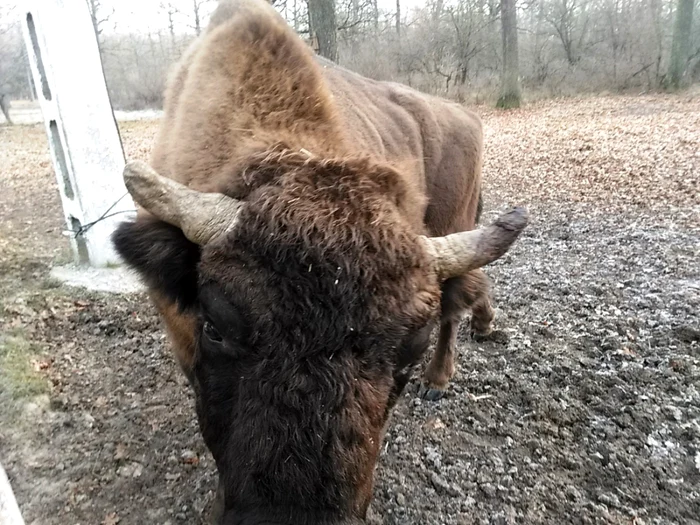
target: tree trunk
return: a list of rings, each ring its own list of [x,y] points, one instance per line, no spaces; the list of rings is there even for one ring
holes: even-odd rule
[[[694,0],[678,0],[676,12],[675,22],[668,79],[668,86],[674,89],[678,89],[681,85],[687,64],[691,34]]]
[[[173,52],[174,52],[176,42],[176,38],[174,24],[174,17],[173,19],[174,12],[171,6],[169,4],[167,13],[168,17],[168,27],[171,40],[171,44]]]
[[[193,9],[195,26],[194,27],[196,35],[199,36],[201,33],[200,7],[198,0],[193,0]]]
[[[37,99],[37,95],[33,77],[29,60],[25,55],[25,64],[26,69],[27,81],[29,88],[29,93],[30,99],[33,103]]]
[[[518,49],[517,26],[517,18],[515,0],[501,0],[501,14],[502,30],[503,52],[503,70],[501,90],[501,95],[497,103],[497,107],[504,108],[512,108],[519,107],[521,102],[521,94],[519,78]]]
[[[435,9],[432,17],[434,22],[438,21],[442,13],[444,0],[437,0],[435,5]]]
[[[396,0],[396,32],[399,37],[400,37],[401,33],[401,11],[400,0]]]
[[[311,38],[315,36],[318,42],[318,53],[322,56],[332,61],[337,61],[337,37],[336,33],[337,29],[335,10],[335,0],[308,0],[309,22]]]
[[[12,121],[9,113],[10,107],[10,103],[9,96],[5,94],[0,94],[0,108],[5,118],[9,125],[13,125],[13,121]]]
[[[102,45],[102,39],[101,35],[102,31],[100,27],[99,28],[101,22],[98,19],[98,12],[101,8],[100,2],[96,0],[88,0],[88,6],[90,13],[92,23],[95,34],[97,40],[98,50],[101,58],[103,54]]]
[[[297,0],[293,0],[293,26],[294,29],[298,34],[299,30],[299,22],[298,9]]]
[[[533,21],[530,23],[535,26],[534,54],[533,59],[535,70],[535,77],[538,85],[542,86],[547,79],[548,71],[548,65],[543,55],[546,43],[546,36],[543,37],[544,33],[543,28],[545,21],[544,3],[540,1],[535,9],[532,9]]]

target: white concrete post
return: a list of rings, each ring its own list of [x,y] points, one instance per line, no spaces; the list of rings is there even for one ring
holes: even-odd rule
[[[0,525],[25,525],[5,471],[0,464]]]
[[[77,231],[100,219],[104,214],[115,215],[100,221],[78,236],[70,235],[76,262],[97,267],[103,267],[120,263],[109,238],[118,223],[130,215],[125,211],[136,209],[123,183],[122,174],[125,161],[121,141],[107,91],[97,41],[86,2],[82,0],[29,0],[21,12],[23,31],[37,93],[40,102],[68,230]]]

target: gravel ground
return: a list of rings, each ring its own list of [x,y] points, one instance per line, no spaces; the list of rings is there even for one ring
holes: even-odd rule
[[[466,323],[461,332],[458,374],[446,397],[437,403],[419,400],[412,382],[394,414],[376,476],[377,482],[370,522],[389,524],[509,524],[513,523],[700,524],[700,196],[700,98],[649,96],[549,101],[507,114],[480,108],[487,128],[485,223],[512,204],[527,204],[534,220],[510,252],[486,271],[493,281],[499,338],[486,342],[469,341]],[[60,286],[50,275],[50,266],[67,262],[59,202],[42,126],[0,127],[0,203],[0,460],[7,470],[27,524],[77,524],[198,523],[215,487],[213,463],[198,434],[192,397],[171,356],[157,318],[142,294],[113,295]],[[122,122],[121,131],[129,157],[146,159],[157,125],[153,121]]]

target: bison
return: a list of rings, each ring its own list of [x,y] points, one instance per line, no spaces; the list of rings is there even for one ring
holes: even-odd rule
[[[400,85],[369,80],[317,57],[265,0],[222,1],[206,31],[185,54],[168,83],[164,116],[150,164],[132,162],[125,169],[125,184],[141,208],[135,221],[122,223],[112,238],[123,259],[139,273],[163,319],[177,360],[194,389],[199,426],[219,472],[220,524],[349,524],[363,521],[372,495],[374,470],[390,411],[429,347],[430,332],[439,325],[438,347],[424,374],[427,397],[436,398],[454,374],[455,339],[461,316],[470,307],[473,332],[489,333],[494,315],[482,266],[502,256],[526,224],[526,211],[517,207],[490,226],[475,230],[480,205],[482,130],[478,117],[460,106],[422,94]]]

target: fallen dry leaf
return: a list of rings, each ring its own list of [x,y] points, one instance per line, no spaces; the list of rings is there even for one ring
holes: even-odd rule
[[[120,522],[120,518],[117,514],[116,512],[112,512],[108,514],[107,514],[102,522],[102,525],[115,525],[119,523]]]

